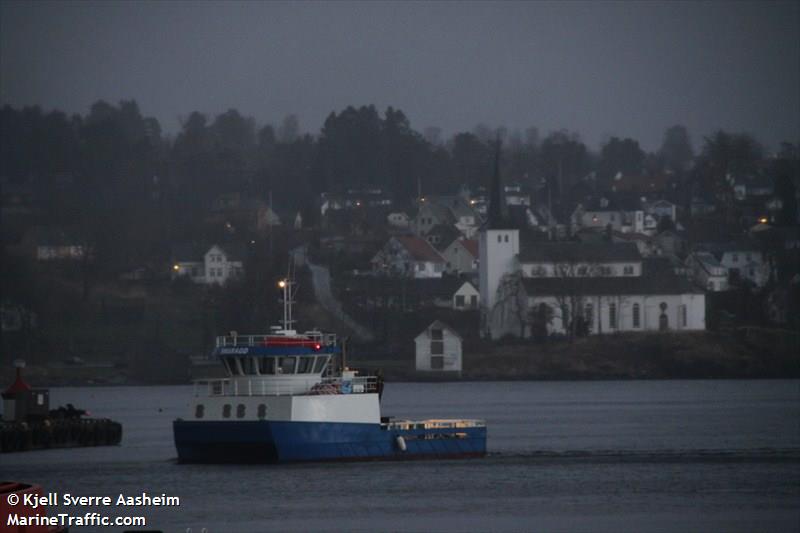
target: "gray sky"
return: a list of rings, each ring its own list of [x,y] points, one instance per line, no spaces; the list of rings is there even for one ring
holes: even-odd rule
[[[299,115],[302,130],[317,133],[326,115],[350,105],[375,104],[381,110],[390,105],[404,110],[416,130],[439,125],[445,134],[472,129],[477,123],[523,129],[534,125],[544,134],[559,127],[578,131],[594,149],[610,135],[634,137],[647,149],[657,148],[668,125],[686,124],[696,145],[713,129],[750,132],[770,147],[783,140],[800,141],[800,2],[714,2],[408,3],[110,2],[20,2],[0,1],[0,96],[3,103],[19,106],[32,104],[82,113],[96,100],[137,99],[143,113],[158,118],[167,132],[177,132],[180,117],[197,110],[214,115],[232,107],[263,122],[278,123],[289,112]]]

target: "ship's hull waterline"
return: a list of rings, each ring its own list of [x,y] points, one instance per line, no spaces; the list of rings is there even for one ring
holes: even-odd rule
[[[437,459],[479,457],[486,455],[486,426],[448,428],[399,429],[387,427],[381,424],[278,421],[193,421],[175,420],[174,433],[179,463],[271,463],[324,461]]]

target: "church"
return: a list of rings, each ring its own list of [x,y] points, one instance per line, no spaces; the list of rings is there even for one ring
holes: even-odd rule
[[[522,337],[558,335],[570,336],[635,331],[696,331],[705,329],[705,293],[685,278],[676,274],[669,262],[662,258],[643,258],[633,243],[608,243],[596,244],[527,240],[502,217],[500,190],[499,166],[496,161],[491,187],[488,219],[479,232],[479,284],[481,308],[481,336],[494,339],[509,336]]]

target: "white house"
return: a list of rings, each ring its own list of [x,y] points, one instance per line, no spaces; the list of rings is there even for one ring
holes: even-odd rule
[[[585,207],[578,204],[571,217],[574,232],[579,228],[605,228],[609,226],[614,230],[624,232],[643,233],[645,230],[645,214],[643,210],[628,210],[616,209],[604,206],[601,199],[601,207]],[[652,220],[650,225],[653,225]]]
[[[184,245],[176,246],[173,250],[172,279],[187,277],[197,284],[224,284],[229,280],[238,278],[243,275],[243,268],[244,248],[239,245],[215,245],[207,248],[196,245]]]
[[[447,246],[441,253],[446,262],[446,268],[448,272],[463,273],[473,273],[477,271],[478,267],[479,248],[477,240],[456,239]]]
[[[390,226],[401,229],[407,229],[410,225],[410,221],[409,217],[406,213],[401,211],[402,212],[392,212],[387,215],[387,220]]]
[[[417,371],[434,372],[462,372],[462,340],[456,331],[437,320],[429,326],[415,338],[415,366]]]
[[[389,239],[382,249],[377,252],[371,261],[374,272],[381,273],[392,276],[420,278],[441,278],[446,266],[446,261],[432,245],[424,239],[416,236],[394,236]]]
[[[702,253],[702,257],[708,258],[709,254],[725,270],[724,274],[727,278],[724,287],[710,290],[727,290],[730,281],[745,280],[760,288],[765,286],[769,279],[769,264],[765,260],[761,251],[754,244],[744,243],[704,243],[697,246],[695,252]]]
[[[480,294],[477,288],[471,283],[468,281],[463,283],[453,295],[452,300],[452,308],[459,311],[470,310],[476,310],[479,308]]]

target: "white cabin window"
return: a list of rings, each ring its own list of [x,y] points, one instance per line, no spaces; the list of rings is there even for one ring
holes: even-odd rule
[[[623,271],[624,275],[632,275],[634,272],[633,266],[631,265],[625,265]]]
[[[238,404],[236,414],[237,418],[244,418],[246,409],[244,404]]]
[[[202,404],[197,404],[196,406],[195,413],[195,417],[199,419],[204,417],[204,405]]]
[[[264,404],[259,404],[258,407],[257,415],[259,419],[264,419],[266,416],[266,405]]]
[[[225,404],[223,407],[223,418],[230,418],[232,408],[230,404]]]

